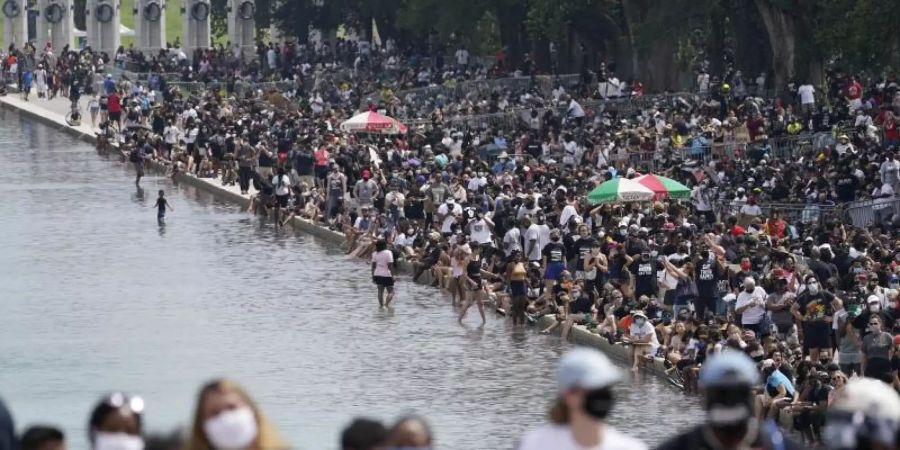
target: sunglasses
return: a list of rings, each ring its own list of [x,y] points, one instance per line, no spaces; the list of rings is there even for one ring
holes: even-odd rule
[[[134,413],[139,414],[143,412],[145,405],[143,400],[141,397],[137,396],[130,397],[125,394],[117,392],[110,395],[103,400],[103,403],[117,409],[127,407]]]

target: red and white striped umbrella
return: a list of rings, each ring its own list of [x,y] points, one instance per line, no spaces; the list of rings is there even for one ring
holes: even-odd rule
[[[340,129],[344,131],[356,133],[398,134],[406,133],[407,127],[396,119],[376,113],[377,112],[368,111],[357,115],[340,124]]]

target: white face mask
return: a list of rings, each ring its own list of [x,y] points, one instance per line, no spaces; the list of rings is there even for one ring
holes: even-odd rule
[[[814,295],[818,293],[819,291],[819,287],[818,283],[811,283],[808,286],[809,293]]]
[[[94,436],[94,442],[93,446],[94,450],[144,450],[144,442],[141,437],[125,433],[96,432]]]
[[[256,438],[258,433],[258,427],[255,416],[251,408],[243,407],[232,410],[224,411],[206,420],[203,425],[204,430],[208,439],[214,448],[218,450],[240,450],[249,447]]]

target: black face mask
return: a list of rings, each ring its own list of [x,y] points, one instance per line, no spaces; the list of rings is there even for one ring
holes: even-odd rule
[[[749,420],[753,417],[753,397],[751,389],[746,387],[712,388],[707,391],[705,407],[707,414],[707,424],[718,431],[729,434],[745,432]]]
[[[606,418],[614,405],[614,399],[612,393],[609,389],[597,389],[586,393],[583,404],[584,411],[593,417],[602,420]]]

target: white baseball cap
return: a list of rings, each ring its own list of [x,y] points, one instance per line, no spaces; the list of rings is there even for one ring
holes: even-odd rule
[[[597,350],[585,347],[581,347],[570,351],[563,356],[559,365],[557,379],[560,393],[576,387],[588,390],[606,388],[618,383],[622,378],[620,370],[611,362],[607,356]]]

